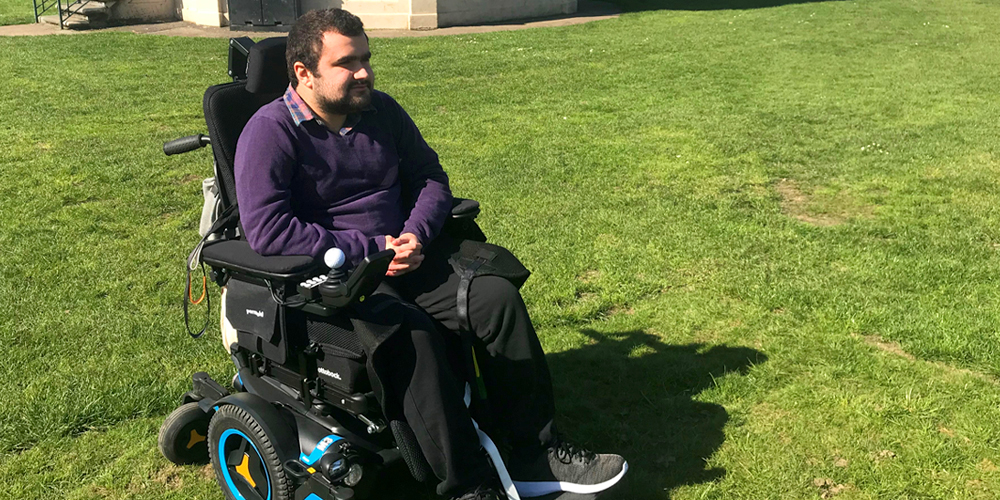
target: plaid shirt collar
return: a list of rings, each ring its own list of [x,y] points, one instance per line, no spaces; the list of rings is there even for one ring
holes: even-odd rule
[[[286,106],[291,115],[296,126],[301,126],[302,123],[313,120],[322,123],[292,86],[289,85],[283,97]],[[345,135],[351,131],[360,121],[362,116],[360,113],[356,113],[348,115],[343,126],[340,131],[340,135]],[[370,105],[362,112],[378,112],[374,106]]]

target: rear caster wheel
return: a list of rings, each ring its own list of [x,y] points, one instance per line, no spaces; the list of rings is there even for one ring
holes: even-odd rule
[[[293,498],[293,491],[270,438],[252,416],[235,405],[225,405],[218,410],[211,420],[208,432],[209,452],[218,481],[228,500],[288,500]]]
[[[165,458],[178,465],[187,464],[205,464],[209,462],[209,458],[207,438],[210,417],[199,408],[198,403],[192,402],[180,406],[169,415],[162,425],[158,437],[158,446]]]

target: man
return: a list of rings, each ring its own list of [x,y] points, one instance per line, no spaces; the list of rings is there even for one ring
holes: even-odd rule
[[[368,40],[360,20],[343,9],[313,11],[299,19],[288,36],[286,57],[291,84],[283,97],[262,107],[248,123],[239,140],[235,161],[237,192],[246,240],[261,255],[320,255],[333,246],[341,249],[355,266],[366,256],[386,248],[396,251],[385,281],[396,299],[405,304],[404,330],[390,341],[391,373],[380,374],[386,397],[398,403],[439,483],[438,494],[462,500],[492,500],[501,498],[495,475],[482,450],[463,399],[464,386],[448,363],[448,339],[436,325],[459,331],[456,291],[460,280],[437,245],[437,237],[453,204],[446,173],[406,112],[389,96],[375,90]],[[501,277],[484,276],[474,279],[469,289],[469,321],[489,354],[481,365],[495,419],[503,424],[503,442],[510,451],[508,467],[521,492],[542,492],[561,482],[564,490],[590,494],[610,486],[623,476],[628,466],[618,455],[596,455],[558,439],[552,421],[554,415],[551,382],[543,352],[516,287]]]

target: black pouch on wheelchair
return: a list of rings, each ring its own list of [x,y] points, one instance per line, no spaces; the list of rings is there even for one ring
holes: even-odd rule
[[[531,274],[518,259],[508,250],[500,246],[473,240],[463,240],[459,242],[454,242],[449,262],[461,279],[457,291],[457,311],[460,324],[467,331],[471,331],[471,322],[469,318],[469,290],[471,283],[475,277],[489,275],[501,277],[509,281],[516,287],[520,288]]]
[[[352,321],[342,315],[325,318],[311,317],[305,319],[306,333],[309,341],[317,343],[321,348],[316,360],[317,376],[321,383],[335,388],[348,394],[371,391],[371,387],[368,380],[365,353],[354,329]]]
[[[506,279],[519,288],[523,285],[530,275],[530,271],[510,251],[503,247],[483,242],[471,240],[462,240],[450,256],[449,261],[457,273],[461,276],[471,273],[471,277],[487,275],[498,276]]]
[[[272,296],[270,291],[267,287],[232,279],[227,283],[226,302],[226,317],[237,332],[237,339],[240,346],[259,354],[278,363],[284,363],[286,359],[286,351],[280,331],[280,317],[283,312]]]

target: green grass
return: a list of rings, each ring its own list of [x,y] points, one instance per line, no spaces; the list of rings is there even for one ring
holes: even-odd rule
[[[482,225],[491,238],[513,249],[534,272],[523,292],[550,358],[563,428],[579,441],[626,455],[633,468],[615,499],[777,498],[992,498],[1000,494],[1000,355],[997,276],[1000,271],[1000,162],[996,76],[1000,71],[1000,5],[972,0],[868,0],[803,3],[733,10],[646,1],[621,4],[636,11],[608,21],[563,28],[438,38],[373,40],[378,85],[404,104],[443,159],[456,193],[483,201]],[[199,369],[225,380],[231,370],[214,331],[200,342],[186,338],[181,319],[182,262],[196,240],[201,178],[211,171],[208,151],[167,158],[158,149],[165,140],[202,131],[201,94],[208,85],[225,80],[225,41],[99,33],[78,38],[0,38],[0,279],[0,498],[222,498],[205,469],[169,466],[156,450],[156,429]]]
[[[34,22],[34,12],[31,0],[0,0],[0,26],[18,24],[25,24]]]

